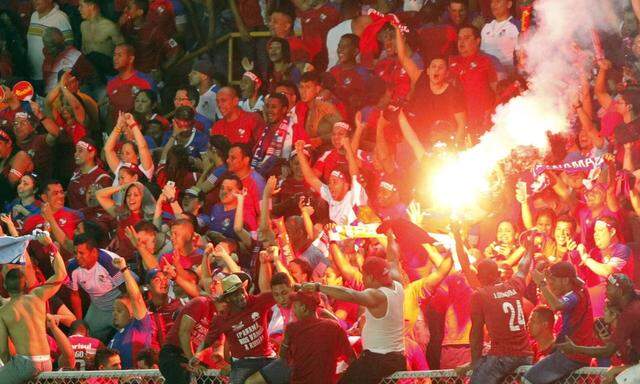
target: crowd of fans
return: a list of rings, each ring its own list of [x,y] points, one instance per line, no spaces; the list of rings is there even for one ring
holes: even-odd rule
[[[528,76],[522,47],[537,26],[533,0],[7,0],[0,3],[0,258],[3,264],[0,315],[0,383],[20,383],[48,370],[107,370],[159,368],[168,384],[183,384],[210,367],[229,373],[231,383],[375,383],[396,371],[454,369],[473,383],[499,383],[521,365],[531,365],[522,382],[551,383],[584,366],[610,367],[602,382],[638,382],[640,375],[640,294],[634,290],[640,280],[640,182],[640,123],[640,0],[631,0],[617,22],[591,46],[572,46],[582,54],[574,69],[582,85],[571,106],[569,132],[549,136],[551,151],[541,154],[535,148],[521,147],[496,167],[493,188],[472,208],[452,216],[433,195],[430,175],[449,154],[474,146],[489,128],[495,108],[526,91]],[[4,239],[32,234],[22,265],[1,249]],[[238,31],[238,40],[224,37]]]

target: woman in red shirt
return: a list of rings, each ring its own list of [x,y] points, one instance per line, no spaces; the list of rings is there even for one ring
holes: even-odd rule
[[[152,220],[156,201],[145,186],[137,182],[112,187],[104,188],[96,192],[96,199],[106,212],[118,221],[116,235],[109,248],[125,259],[129,263],[133,260],[135,248],[126,235],[126,228],[133,225],[143,220]],[[120,191],[124,191],[124,199],[122,203],[118,205],[111,196]]]

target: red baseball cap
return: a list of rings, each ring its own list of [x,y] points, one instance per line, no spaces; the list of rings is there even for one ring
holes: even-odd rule
[[[389,263],[385,259],[375,256],[370,256],[363,262],[362,269],[363,273],[371,276],[377,281],[384,285],[389,285],[392,281],[390,274],[390,267]]]

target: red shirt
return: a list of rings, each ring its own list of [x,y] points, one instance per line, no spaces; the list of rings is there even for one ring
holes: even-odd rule
[[[103,343],[99,340],[88,336],[84,336],[77,334],[67,337],[70,343],[75,355],[76,362],[80,362],[82,370],[89,370],[94,368],[93,361],[97,349],[104,347]]]
[[[156,307],[151,300],[147,304],[147,306],[151,312],[151,318],[154,326],[153,327],[152,348],[159,349],[165,342],[170,331],[174,328],[175,320],[174,318],[178,312],[182,310],[183,306],[181,300],[175,299],[169,299],[169,302],[159,307]]]
[[[144,219],[140,214],[132,214],[127,217],[123,219],[118,221],[118,225],[115,234],[117,241],[115,245],[112,250],[116,253],[121,257],[128,261],[133,261],[135,257],[135,253],[136,249],[129,239],[126,235],[126,228],[129,226],[133,226]]]
[[[221,335],[225,334],[232,358],[240,359],[250,357],[274,357],[275,354],[269,341],[267,329],[268,320],[267,316],[271,308],[275,303],[273,296],[269,291],[256,296],[252,295],[247,295],[247,304],[244,310],[236,313],[217,314],[212,321],[205,341],[207,345],[211,345],[213,341],[217,340]]]
[[[326,50],[325,42],[328,31],[339,23],[341,19],[340,14],[336,8],[328,4],[326,4],[317,9],[311,9],[297,13],[300,18],[302,23],[302,39],[308,51],[312,62],[315,60],[317,55]],[[326,65],[326,60],[324,64]]]
[[[287,324],[285,332],[289,339],[289,348],[287,356],[291,370],[290,384],[323,384],[336,382],[335,374],[337,361],[341,358],[346,358],[353,352],[345,331],[340,326],[337,322],[331,320],[318,318],[311,318]]]
[[[391,93],[391,101],[398,101],[406,99],[411,89],[411,81],[406,71],[402,66],[397,57],[389,57],[379,60],[374,67],[373,73],[379,77],[384,81]]]
[[[522,277],[514,276],[513,278],[503,283],[481,288],[472,294],[471,301],[471,316],[483,316],[491,342],[490,355],[501,356],[528,356],[532,355],[525,323],[523,308],[523,294],[526,284]]]
[[[93,184],[97,184],[103,188],[110,187],[113,183],[111,176],[104,170],[98,166],[95,166],[90,172],[84,174],[79,171],[74,172],[73,176],[72,176],[67,188],[67,201],[70,208],[79,210],[86,207],[86,193],[88,188]]]
[[[457,78],[462,88],[465,99],[468,121],[472,123],[471,128],[478,128],[473,125],[482,124],[487,120],[495,105],[495,94],[489,84],[497,82],[497,76],[494,65],[490,58],[486,55],[481,53],[477,53],[469,57],[457,56],[450,57],[449,64],[451,74]]]
[[[262,17],[261,9],[258,0],[236,0],[238,12],[244,24],[248,31],[254,30],[256,28],[264,24]]]
[[[198,249],[194,249],[190,255],[186,256],[181,256],[179,260],[181,265],[185,269],[191,269],[192,267],[197,266],[202,263],[202,253]],[[163,270],[164,266],[169,265],[173,265],[174,261],[175,254],[175,250],[170,253],[167,253],[162,256],[159,262],[159,269]]]
[[[367,84],[370,78],[370,72],[365,68],[358,65],[352,68],[345,68],[343,65],[339,64],[331,68],[329,72],[336,81],[336,87],[334,93],[340,97],[342,101],[348,104],[353,104],[352,102],[358,102],[362,103],[364,100]]]
[[[210,328],[211,321],[216,313],[216,309],[213,301],[210,297],[204,296],[200,296],[190,300],[178,314],[174,323],[167,334],[165,344],[180,347],[179,336],[179,329],[182,319],[186,316],[192,319],[195,323],[190,335],[191,344],[195,349],[201,344]]]
[[[68,125],[67,122],[63,119],[61,115],[58,115],[55,120],[56,124],[71,137],[74,147],[79,140],[87,136],[87,131],[83,124],[74,120],[73,125]]]
[[[78,211],[73,210],[66,207],[64,207],[53,214],[55,220],[68,238],[73,239],[75,230],[78,224],[82,219],[82,218]],[[44,230],[46,222],[41,214],[35,214],[28,217],[23,224],[22,234],[29,234],[36,228]]]
[[[232,121],[225,119],[218,120],[213,126],[211,130],[211,135],[222,135],[228,138],[231,143],[247,143],[252,144],[256,142],[265,125],[261,117],[257,113],[247,112],[238,108],[238,118]]]
[[[142,27],[137,28],[131,23],[126,24],[121,27],[124,37],[131,41],[135,49],[135,68],[143,72],[148,73],[155,69],[159,69],[166,59],[173,57],[179,53],[180,49],[176,40],[172,38],[170,34],[171,26],[175,29],[173,19],[159,18],[148,18]]]
[[[140,90],[148,90],[153,88],[153,84],[150,78],[140,72],[135,71],[133,75],[127,79],[124,79],[118,75],[107,82],[107,95],[112,111],[116,112],[120,111],[127,112],[133,112],[135,95]]]
[[[568,293],[563,296],[560,300],[563,304],[563,308],[560,315],[557,319],[555,328],[558,329],[557,342],[564,342],[567,335],[576,345],[587,346],[592,346],[596,344],[593,326],[593,312],[591,304],[590,296],[586,288],[582,287]],[[592,357],[580,354],[566,354],[569,359],[589,365]]]
[[[310,55],[308,50],[303,41],[299,37],[295,36],[290,36],[285,39],[288,41],[290,49],[291,62],[295,63],[298,62],[308,62]]]

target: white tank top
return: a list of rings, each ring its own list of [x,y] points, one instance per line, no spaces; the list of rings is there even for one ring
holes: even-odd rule
[[[393,289],[386,287],[378,288],[385,294],[387,301],[387,310],[384,316],[380,318],[374,317],[366,307],[365,314],[366,322],[362,332],[362,337],[363,349],[376,353],[384,354],[392,352],[404,352],[403,332],[404,316],[403,312],[404,294],[402,285],[398,281],[393,281]]]

